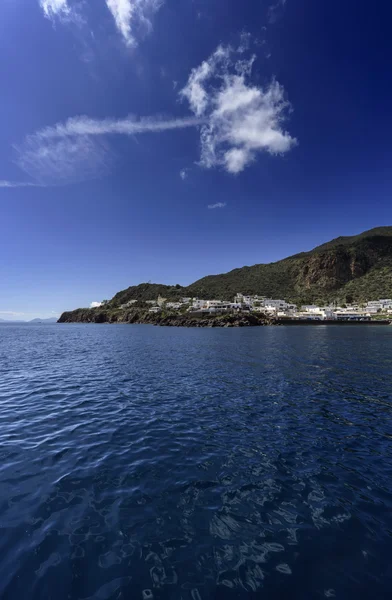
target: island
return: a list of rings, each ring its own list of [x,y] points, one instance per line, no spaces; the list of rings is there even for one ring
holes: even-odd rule
[[[58,323],[124,323],[192,327],[234,327],[303,324],[389,324],[392,319],[392,227],[380,227],[349,237],[339,237],[308,252],[301,253],[271,264],[257,264],[236,269],[224,274],[207,276],[187,286],[144,283],[119,291],[111,300],[92,303],[91,307],[63,312]]]

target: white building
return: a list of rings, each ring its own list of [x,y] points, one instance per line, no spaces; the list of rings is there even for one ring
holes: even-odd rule
[[[327,307],[312,307],[312,310],[302,311],[296,313],[295,317],[301,320],[336,320],[336,313],[331,308]]]
[[[383,308],[390,309],[392,308],[392,299],[382,299],[379,301],[383,304]]]
[[[233,311],[244,310],[244,304],[236,303],[214,300],[208,301],[202,301],[202,304],[198,305],[198,303],[189,308],[188,307],[188,312],[195,312],[216,313],[220,313],[224,312]]]
[[[301,307],[303,312],[316,313],[317,313],[320,311],[320,307],[316,305],[305,305]]]
[[[265,307],[263,306],[253,306],[252,309],[253,312],[258,312],[263,313],[267,312]]]
[[[197,298],[193,298],[192,301],[192,307],[195,309],[201,309],[205,307],[207,302],[206,300],[199,299]]]
[[[390,308],[392,308],[392,299],[379,299],[381,300],[373,301],[369,301],[366,305],[366,309],[369,313],[374,314],[378,313],[376,312],[381,312]]]
[[[352,311],[345,309],[347,310],[338,310],[334,313],[337,320],[370,320],[370,316],[368,311]]]
[[[237,304],[245,304],[249,306],[252,306],[255,302],[259,302],[263,300],[264,298],[265,297],[260,297],[257,295],[252,296],[250,295],[243,295],[242,293],[238,293],[234,298],[234,303]]]
[[[296,318],[300,320],[321,320],[319,321],[325,320],[325,319],[324,315],[320,312],[319,313],[315,312],[314,312],[301,311],[296,314]]]
[[[206,304],[206,308],[210,308],[215,307],[221,304],[221,301],[219,300],[207,300],[205,304]]]
[[[234,303],[230,303],[229,305],[232,310],[241,310],[243,308],[243,304],[242,303],[232,302]]]
[[[162,311],[161,307],[157,306],[155,306],[151,308],[150,307],[149,312],[153,313],[157,313]]]
[[[279,299],[272,299],[266,298],[261,303],[264,308],[266,312],[274,313],[282,312],[293,313],[297,311],[297,305],[287,303],[285,300]]]
[[[216,312],[216,313],[229,311],[231,308],[232,304],[228,302],[221,302],[218,304],[215,303],[207,308],[208,312],[212,313]]]

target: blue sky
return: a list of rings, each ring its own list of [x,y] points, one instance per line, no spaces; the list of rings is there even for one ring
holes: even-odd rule
[[[46,317],[110,297],[120,289],[146,281],[187,284],[207,274],[223,272],[236,267],[275,260],[312,247],[339,235],[350,235],[375,226],[392,224],[390,145],[392,129],[391,92],[392,43],[389,28],[392,10],[388,1],[377,2],[377,10],[364,1],[264,0],[4,0],[1,5],[0,34],[0,74],[2,83],[0,125],[0,319]]]

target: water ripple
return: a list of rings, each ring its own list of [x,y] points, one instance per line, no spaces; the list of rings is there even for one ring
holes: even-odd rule
[[[244,330],[194,330],[121,325],[0,326],[0,552],[0,595],[2,599],[110,600],[123,598],[191,600],[254,598],[389,598],[392,580],[389,557],[392,547],[392,329],[387,327],[318,328],[252,328]]]

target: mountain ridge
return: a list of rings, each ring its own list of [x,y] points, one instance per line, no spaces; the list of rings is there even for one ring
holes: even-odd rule
[[[155,298],[159,295],[171,298],[182,296],[203,297],[229,299],[237,293],[255,294],[284,299],[299,303],[309,303],[315,301],[350,301],[351,297],[359,302],[392,296],[392,227],[383,226],[375,228],[353,236],[338,237],[311,250],[294,255],[272,263],[261,263],[234,269],[226,273],[206,276],[187,286],[167,286],[163,284],[141,284],[123,290],[114,296],[111,303],[118,306],[132,300],[146,300]]]
[[[311,250],[294,255],[272,263],[261,263],[234,269],[226,273],[207,276],[196,281],[188,286],[145,283],[130,287],[117,293],[105,306],[93,310],[103,312],[121,310],[129,301],[136,301],[140,304],[161,296],[172,300],[182,297],[193,297],[230,300],[238,293],[250,294],[282,299],[299,304],[345,302],[363,302],[392,297],[392,226],[385,226],[372,229],[353,236],[343,236],[322,244]]]

